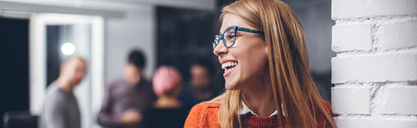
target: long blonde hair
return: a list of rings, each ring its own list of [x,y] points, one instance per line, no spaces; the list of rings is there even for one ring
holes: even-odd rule
[[[267,45],[270,75],[276,109],[278,113],[278,120],[283,126],[287,125],[294,128],[310,128],[317,127],[317,123],[315,117],[314,111],[321,111],[333,127],[336,127],[332,117],[325,106],[319,93],[310,75],[306,40],[304,35],[304,31],[300,22],[294,13],[284,2],[277,0],[241,0],[224,7],[220,19],[221,22],[226,14],[233,14],[238,16],[255,29],[264,31],[264,38]],[[224,93],[211,101],[216,102],[221,102],[219,113],[219,122],[222,128],[228,128],[241,127],[241,121],[239,113],[242,106],[241,90],[228,90]],[[310,110],[310,105],[316,105],[319,110]],[[284,112],[286,116],[282,116]]]

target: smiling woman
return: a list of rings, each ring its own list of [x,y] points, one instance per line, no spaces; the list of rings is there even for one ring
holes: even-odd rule
[[[314,128],[318,127],[323,128],[335,127],[329,102],[323,101],[318,92],[310,75],[306,42],[302,26],[298,19],[291,9],[284,2],[277,0],[240,0],[223,8],[221,17],[222,23],[220,34],[214,37],[213,44],[214,52],[225,71],[223,75],[226,81],[225,86],[227,90],[224,94],[208,102],[194,106],[189,115],[185,124],[186,128],[207,127],[220,127],[224,128],[247,127],[271,127]]]

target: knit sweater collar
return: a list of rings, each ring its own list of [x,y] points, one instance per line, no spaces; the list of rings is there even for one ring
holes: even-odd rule
[[[248,114],[242,115],[241,114],[241,118],[242,126],[245,128],[249,128],[254,127],[258,128],[260,127],[265,128],[274,127],[272,128],[280,127],[280,125],[278,121],[277,115],[276,115],[269,117],[261,117],[247,113]]]
[[[244,102],[245,101],[240,102],[242,103],[242,108],[239,113],[239,114],[243,115],[249,113],[253,115],[254,115],[258,116],[259,115],[254,112],[249,108],[248,108]],[[274,112],[269,115],[269,117],[271,117],[277,115],[277,110],[274,111]]]

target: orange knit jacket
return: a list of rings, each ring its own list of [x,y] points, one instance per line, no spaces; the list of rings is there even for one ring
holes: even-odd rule
[[[187,118],[185,123],[184,128],[220,128],[220,125],[218,121],[218,114],[220,106],[220,103],[203,103],[197,105],[192,108]],[[243,128],[282,128],[282,126],[278,123],[278,119],[277,116],[267,117],[259,117],[255,115],[249,114],[245,114],[247,115],[241,115],[241,119],[242,125]],[[330,128],[332,127],[325,117],[323,113],[318,111],[317,112],[318,108],[315,108],[316,121],[318,125],[317,124],[317,128]],[[328,109],[329,111],[331,110],[331,106],[328,102],[324,101],[325,105]],[[334,116],[333,113],[332,116]],[[288,126],[285,127],[288,128]]]

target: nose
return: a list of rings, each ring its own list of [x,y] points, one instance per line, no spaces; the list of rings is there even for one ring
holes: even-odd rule
[[[223,42],[223,41],[222,39],[214,49],[213,52],[216,56],[220,56],[222,54],[227,54],[228,50],[227,46],[226,48]]]

